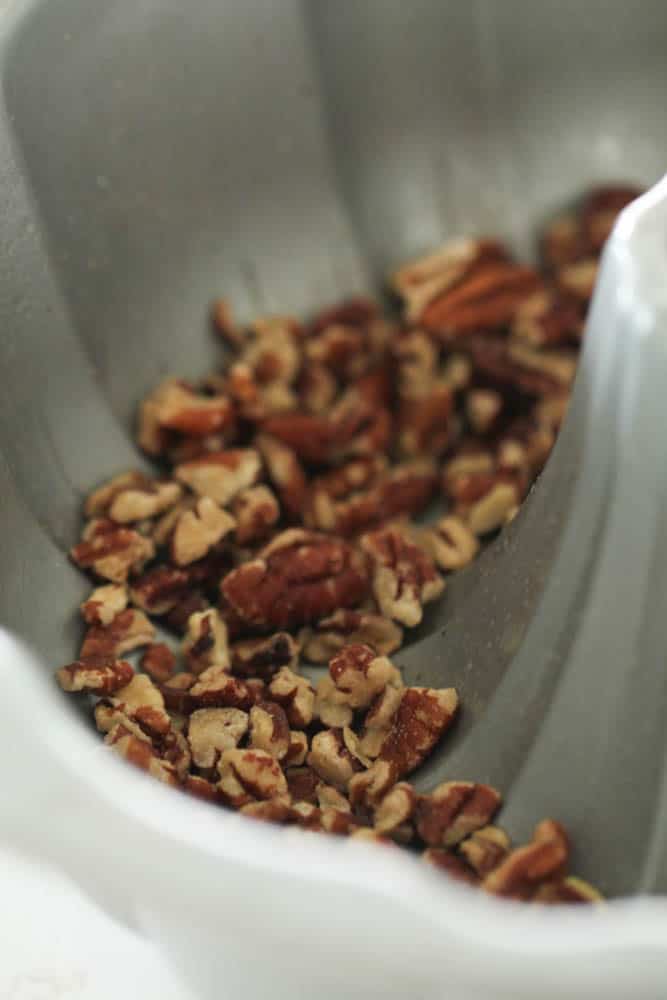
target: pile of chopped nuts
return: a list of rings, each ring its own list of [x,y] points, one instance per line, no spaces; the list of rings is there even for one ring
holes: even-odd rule
[[[214,305],[214,325],[233,355],[231,363],[195,384],[175,378],[165,379],[140,405],[137,443],[163,469],[161,478],[127,471],[92,492],[85,505],[86,526],[70,558],[100,582],[80,608],[86,627],[79,659],[56,672],[63,690],[95,695],[94,717],[108,747],[168,785],[258,820],[418,848],[427,861],[457,878],[503,897],[548,902],[599,900],[594,888],[567,874],[568,837],[558,822],[542,820],[529,843],[515,848],[494,820],[502,799],[496,789],[471,781],[449,781],[421,795],[406,779],[442,741],[459,710],[457,690],[408,687],[390,657],[444,589],[448,575],[471,563],[483,542],[511,520],[549,454],[564,415],[601,249],[619,210],[639,192],[630,188],[605,188],[590,192],[576,212],[556,219],[543,234],[541,271],[515,262],[504,245],[491,239],[461,239],[399,269],[390,281],[403,306],[400,320],[389,319],[372,300],[355,299],[322,311],[305,324],[286,316],[267,317],[240,328],[223,300]],[[440,495],[448,512],[433,523],[413,522]],[[316,686],[300,671],[301,663],[329,665]],[[158,641],[155,622],[181,644]],[[122,657],[142,648],[137,670]]]

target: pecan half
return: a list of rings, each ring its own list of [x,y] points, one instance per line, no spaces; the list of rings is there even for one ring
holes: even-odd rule
[[[128,596],[126,587],[118,584],[109,584],[95,588],[86,601],[79,606],[85,622],[90,625],[108,626],[118,614],[126,608]]]
[[[179,567],[188,565],[202,558],[236,526],[236,521],[228,512],[221,509],[216,502],[209,497],[203,496],[198,499],[193,509],[183,512],[176,521],[171,538],[171,559]]]
[[[247,712],[234,708],[209,708],[196,710],[189,716],[187,735],[193,762],[200,768],[208,770],[215,767],[222,754],[227,750],[237,747],[248,729],[249,719]]]
[[[215,452],[195,458],[176,466],[174,473],[177,479],[185,484],[199,496],[207,497],[224,507],[242,490],[254,484],[260,474],[261,462],[257,450],[249,449],[231,449]]]
[[[155,547],[152,541],[130,528],[118,527],[115,523],[105,519],[91,521],[84,532],[83,540],[69,551],[71,559],[82,569],[91,569],[97,576],[115,583],[125,583],[129,575],[139,573],[155,553]]]
[[[76,661],[57,670],[56,677],[63,690],[69,692],[77,692],[84,691],[102,695],[112,694],[126,685],[131,679],[134,672],[131,664],[122,660],[117,660],[112,657],[103,656],[98,658]]]
[[[361,643],[371,647],[377,655],[386,656],[400,648],[403,636],[401,628],[389,619],[375,613],[352,610],[341,609],[318,622],[301,637],[303,645],[303,654],[306,660],[316,664],[327,663],[331,657],[345,646]]]
[[[260,552],[258,558],[241,566],[227,575],[221,583],[222,594],[242,620],[259,627],[288,628],[306,624],[324,617],[340,607],[352,607],[362,602],[368,590],[367,570],[363,557],[343,541],[314,533],[293,529],[282,533]]]
[[[364,536],[361,541],[362,547],[373,560],[373,591],[383,615],[409,626],[415,626],[422,620],[424,604],[436,599],[444,590],[444,582],[430,557],[417,546],[409,542],[396,528],[389,528]]]
[[[416,830],[423,841],[430,846],[451,848],[478,829],[487,826],[500,805],[501,798],[498,792],[489,786],[467,782],[447,782],[437,787],[430,795],[419,796],[416,806],[415,817]]]

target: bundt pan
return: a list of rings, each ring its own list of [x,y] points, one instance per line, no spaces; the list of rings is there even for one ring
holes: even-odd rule
[[[166,373],[199,374],[216,360],[206,328],[206,302],[224,292],[242,318],[277,310],[302,313],[360,290],[378,294],[388,268],[459,233],[497,233],[526,256],[539,223],[593,182],[624,180],[651,186],[666,168],[667,6],[659,0],[477,0],[245,1],[218,0],[5,0],[0,11],[0,262],[0,622],[0,746],[4,771],[0,836],[62,867],[111,913],[150,936],[201,997],[565,998],[663,998],[667,993],[667,742],[667,488],[664,437],[667,372],[667,196],[664,182],[624,212],[606,251],[570,415],[543,476],[512,526],[452,588],[430,632],[396,658],[411,680],[455,684],[470,711],[422,781],[451,777],[494,781],[507,796],[502,821],[515,838],[527,837],[536,818],[554,814],[572,830],[576,869],[614,900],[597,907],[524,907],[468,891],[399,852],[277,831],[178,796],[110,757],[53,683],[52,669],[72,659],[80,632],[73,610],[88,588],[65,554],[77,532],[82,496],[93,485],[140,460],[131,442],[134,405]]]

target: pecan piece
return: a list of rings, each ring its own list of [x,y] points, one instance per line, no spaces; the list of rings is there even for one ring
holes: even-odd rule
[[[251,708],[249,719],[250,728],[249,737],[250,746],[270,753],[277,760],[282,760],[288,753],[291,741],[289,723],[284,709],[277,702],[261,701]]]
[[[262,627],[288,628],[306,624],[324,617],[338,608],[355,606],[363,600],[368,590],[368,579],[365,561],[362,556],[343,541],[325,536],[292,528],[280,534],[260,552],[258,558],[239,567],[224,578],[221,585],[223,596],[240,618],[250,624]]]
[[[558,286],[563,294],[568,295],[585,307],[589,304],[593,294],[599,268],[598,258],[588,257],[560,269],[557,275]]]
[[[221,431],[230,426],[235,418],[233,403],[225,397],[211,397],[200,395],[177,379],[167,378],[141,404],[139,415],[138,444],[149,455],[160,455],[168,449],[168,431],[175,431],[191,437],[200,437]]]
[[[82,616],[88,625],[108,626],[116,616],[126,608],[128,597],[126,587],[118,584],[108,584],[96,588],[80,606]]]
[[[125,723],[119,723],[105,736],[105,743],[126,760],[130,763],[166,784],[173,785],[179,784],[179,778],[175,766],[169,761],[161,757],[148,738],[139,738],[134,732],[130,731]]]
[[[383,692],[376,698],[366,714],[360,745],[362,751],[367,757],[377,758],[381,752],[382,746],[389,733],[403,696],[403,688],[387,686]]]
[[[407,830],[406,824],[410,824],[417,801],[417,796],[412,786],[406,782],[398,782],[391,790],[378,804],[374,812],[374,828],[378,833],[388,835],[405,834]],[[411,838],[412,830],[410,825],[409,832]]]
[[[108,626],[94,625],[87,630],[81,649],[80,655],[82,659],[99,656],[108,656],[117,657],[136,648],[149,644],[155,636],[155,628],[143,612],[129,607],[117,614]]]
[[[264,542],[280,518],[280,509],[277,499],[271,490],[264,484],[242,490],[233,501],[233,512],[236,519],[236,530],[235,534],[236,542],[242,546]]]
[[[487,435],[496,428],[502,413],[504,404],[502,395],[494,389],[482,388],[468,390],[465,399],[465,409],[468,422],[473,431],[479,435]]]
[[[178,483],[154,480],[136,470],[116,476],[93,492],[87,499],[84,510],[87,517],[105,516],[118,523],[128,523],[152,518],[172,507],[181,498],[182,490]]]
[[[298,343],[299,325],[293,317],[285,316],[261,317],[253,322],[239,359],[251,369],[259,384],[278,383],[291,383],[298,373],[301,361],[301,353]]]
[[[287,782],[278,762],[269,754],[262,750],[250,749],[229,749],[223,753],[218,766],[220,778],[218,786],[224,800],[236,809],[255,800],[263,801],[287,795]]]
[[[201,496],[196,503],[194,509],[183,512],[175,524],[171,538],[171,559],[179,568],[201,559],[236,526],[236,521],[229,513],[221,509],[216,502],[209,497]]]
[[[299,649],[298,645],[290,633],[279,632],[269,637],[241,640],[231,645],[231,672],[244,677],[259,677],[267,681],[283,667],[289,667],[292,671],[298,666]]]
[[[389,528],[364,536],[361,541],[362,547],[374,562],[373,590],[381,611],[386,616],[408,626],[418,625],[423,615],[423,605],[437,598],[444,590],[444,582],[430,557],[417,546],[409,542],[396,528]]]
[[[515,849],[493,870],[483,879],[482,887],[491,893],[516,899],[532,899],[542,883],[549,881],[562,875],[569,857],[569,844],[567,836],[563,828],[552,820],[543,820],[535,829],[532,841],[527,845]]]
[[[521,495],[518,485],[513,481],[498,477],[491,485],[490,489],[468,509],[467,518],[468,527],[477,536],[484,535],[496,530],[508,521],[520,503]]]
[[[327,412],[333,403],[338,391],[338,387],[336,379],[324,365],[306,361],[302,368],[296,385],[300,407],[307,412],[315,414],[321,414]]]
[[[190,672],[198,674],[210,667],[214,667],[226,670],[230,664],[230,657],[227,638],[227,628],[216,609],[209,609],[204,611],[195,613],[188,618],[187,632],[182,647]]]
[[[486,826],[474,832],[459,844],[459,851],[476,874],[482,878],[498,866],[508,854],[510,849],[510,839],[503,830],[495,826]]]
[[[282,762],[282,767],[298,767],[305,764],[309,748],[308,738],[305,732],[297,730],[291,730],[289,736],[289,742],[287,752]]]
[[[288,667],[282,667],[272,679],[268,687],[268,692],[271,698],[285,709],[290,726],[296,729],[304,729],[312,723],[315,701],[315,693],[308,679],[294,672]]]
[[[307,802],[313,804],[317,804],[317,790],[321,783],[321,779],[313,769],[307,766],[294,766],[287,769],[285,773],[289,794],[294,802]]]
[[[112,657],[104,656],[76,661],[57,670],[56,675],[58,682],[64,691],[73,692],[85,691],[100,695],[112,694],[126,685],[132,677],[134,672],[131,664],[122,660],[117,660]]]
[[[564,214],[554,219],[545,230],[541,242],[542,255],[547,266],[555,270],[574,262],[586,254],[585,242],[582,235],[579,219],[573,214]]]
[[[344,741],[342,729],[327,729],[315,735],[312,740],[310,753],[307,758],[307,763],[324,781],[338,789],[346,790],[351,779],[360,766],[356,759],[347,748]]]
[[[603,897],[600,892],[588,883],[581,879],[573,876],[568,877],[545,883],[539,887],[532,898],[535,902],[546,903],[591,903],[603,901]]]
[[[501,797],[496,790],[487,785],[464,782],[447,782],[440,785],[429,795],[419,796],[416,806],[415,817],[416,830],[423,841],[430,846],[451,848],[478,829],[487,826],[500,805]]]
[[[440,455],[446,448],[450,439],[450,419],[453,408],[453,390],[444,379],[433,380],[419,395],[413,395],[402,400],[398,415],[397,442],[400,453],[409,457],[421,455]]]
[[[585,199],[581,214],[581,219],[583,234],[593,253],[600,253],[607,239],[620,212],[631,202],[642,194],[642,190],[632,185],[609,185],[592,190]]]
[[[329,672],[337,690],[344,698],[346,703],[355,710],[368,707],[375,697],[388,686],[402,687],[401,674],[385,656],[378,657],[371,647],[360,644],[345,647],[330,660]]]
[[[188,595],[191,589],[190,575],[185,571],[171,566],[161,565],[150,570],[134,580],[130,590],[130,595],[132,603],[152,615],[160,615],[165,614],[181,603]]]
[[[346,695],[337,689],[335,683],[329,675],[325,675],[320,680],[317,686],[314,713],[323,725],[332,728],[341,728],[352,724],[354,713],[347,701]]]
[[[446,516],[438,521],[434,527],[426,530],[420,535],[420,541],[435,561],[439,568],[445,571],[453,571],[461,569],[470,563],[475,557],[479,549],[479,544],[476,537],[462,519],[454,516]]]
[[[254,484],[260,473],[261,464],[258,452],[250,449],[231,449],[215,452],[192,459],[177,466],[174,471],[176,478],[185,484],[199,496],[208,497],[223,507],[228,503],[242,490]]]
[[[517,311],[512,324],[512,335],[519,340],[524,341],[535,347],[541,347],[575,343],[580,340],[583,330],[583,317],[580,307],[568,297],[559,294],[553,289],[546,289],[536,293],[525,300]]]
[[[97,576],[119,584],[125,583],[130,573],[139,573],[156,552],[152,541],[130,528],[118,527],[115,523],[105,519],[98,519],[89,523],[84,532],[83,540],[70,550],[70,557],[81,569],[92,569]]]
[[[219,707],[227,707],[238,708],[248,711],[255,702],[255,696],[249,685],[240,679],[232,677],[223,669],[217,666],[212,666],[203,671],[196,679],[192,686],[181,694],[180,699],[174,697],[172,703],[178,711],[187,714],[196,708]]]
[[[254,441],[264,461],[268,476],[277,493],[286,516],[290,521],[301,520],[308,490],[305,475],[295,452],[282,442],[265,434],[260,434]]]
[[[207,770],[214,768],[223,753],[227,750],[236,748],[248,729],[249,720],[248,713],[237,708],[229,707],[225,708],[208,708],[195,710],[189,717],[187,736],[193,762],[197,767]]]
[[[174,654],[170,648],[164,643],[152,643],[144,653],[141,659],[141,669],[153,679],[163,684],[172,677],[176,664],[176,659]]]
[[[401,628],[389,619],[371,612],[341,609],[318,622],[302,636],[304,658],[314,664],[327,663],[331,657],[346,645],[363,644],[370,646],[379,656],[386,656],[400,648],[403,636]]]

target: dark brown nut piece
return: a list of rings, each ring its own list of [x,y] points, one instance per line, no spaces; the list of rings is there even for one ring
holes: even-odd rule
[[[404,688],[399,708],[394,716],[390,730],[382,745],[379,760],[390,764],[396,780],[411,772],[423,762],[453,722],[458,706],[458,697],[454,688],[434,689],[419,687]]]
[[[415,824],[417,832],[423,841],[430,846],[451,848],[475,831],[487,825],[500,806],[501,798],[496,790],[487,785],[464,782],[446,782],[437,787],[430,795],[418,796],[415,814]]]
[[[287,800],[280,797],[264,801],[259,801],[251,802],[241,807],[240,812],[245,816],[254,819],[262,821],[280,824],[292,823],[296,821],[293,808]]]
[[[436,848],[429,848],[422,853],[423,860],[446,873],[449,877],[473,886],[479,885],[479,879],[474,872],[470,869],[462,858],[447,850]]]
[[[306,361],[302,368],[296,385],[300,407],[309,413],[318,414],[326,413],[332,405],[338,392],[337,380],[324,365]]]
[[[83,661],[76,661],[56,671],[56,677],[63,690],[69,692],[85,691],[100,695],[107,695],[112,694],[126,685],[131,679],[134,672],[132,666],[128,662],[104,656]]]
[[[481,435],[488,434],[496,428],[502,413],[504,402],[501,393],[493,389],[477,388],[468,391],[465,398],[465,409],[468,422],[475,433]]]
[[[479,269],[495,262],[507,261],[507,251],[495,241],[483,240],[459,239],[447,243],[432,253],[405,265],[394,273],[391,280],[392,287],[404,299],[406,319],[410,321],[418,321],[423,315],[428,305],[442,295],[476,274]]]
[[[317,687],[314,713],[324,726],[335,728],[341,728],[352,724],[354,713],[347,701],[345,694],[337,689],[330,675],[325,675],[320,680]]]
[[[277,499],[271,490],[264,484],[242,490],[233,501],[233,512],[236,519],[236,530],[235,535],[236,541],[240,546],[253,545],[265,541],[280,518],[280,509]]]
[[[499,865],[508,854],[511,846],[510,840],[506,833],[498,827],[492,826],[487,826],[476,831],[459,845],[459,851],[463,856],[470,867],[482,878]]]
[[[176,657],[170,648],[165,643],[152,643],[144,653],[141,659],[141,669],[154,680],[159,682],[164,683],[170,679],[174,671],[176,664]]]
[[[204,611],[210,609],[210,603],[199,589],[195,589],[187,592],[185,597],[174,606],[165,616],[165,625],[170,629],[178,634],[182,635],[186,632],[189,619],[193,614],[199,611]]]
[[[589,303],[593,293],[599,268],[598,258],[585,258],[560,269],[557,275],[558,286],[560,290],[585,306]]]
[[[532,898],[534,902],[545,903],[591,903],[604,901],[600,892],[588,883],[579,878],[571,876],[546,883],[539,887]]]
[[[338,789],[346,790],[351,779],[360,766],[354,757],[347,748],[344,741],[342,730],[338,729],[327,729],[315,735],[312,740],[310,753],[307,758],[307,763],[324,781]]]
[[[375,758],[379,756],[384,742],[390,731],[393,721],[401,702],[403,694],[403,688],[388,686],[375,700],[366,715],[360,746],[363,753],[370,758]]]
[[[119,584],[125,583],[130,573],[139,573],[155,553],[155,547],[152,541],[132,529],[119,527],[113,522],[103,519],[90,522],[84,532],[83,540],[70,550],[70,556],[76,565],[83,569],[91,569],[97,576]]]
[[[490,489],[483,496],[470,506],[467,513],[467,525],[476,536],[482,536],[498,529],[509,519],[521,501],[521,493],[516,483],[511,481],[499,478],[492,484]]]
[[[614,224],[622,209],[642,194],[642,190],[635,186],[629,185],[611,185],[594,189],[588,195],[582,208],[581,216],[583,233],[588,245],[594,253],[599,253],[610,234]]]
[[[179,778],[175,766],[169,761],[162,758],[147,738],[142,739],[129,730],[125,724],[119,723],[105,736],[105,743],[127,761],[162,782],[171,785],[179,785]]]
[[[287,667],[283,667],[275,675],[269,684],[268,691],[270,698],[284,708],[290,725],[296,729],[304,729],[312,723],[315,701],[315,693],[308,679],[295,673]]]
[[[237,614],[249,624],[262,627],[293,628],[318,620],[339,608],[352,607],[361,603],[368,591],[367,569],[363,556],[342,540],[292,528],[280,534],[260,552],[258,558],[239,567],[224,578],[221,585],[223,596]]]
[[[189,717],[187,736],[193,762],[198,768],[207,769],[214,768],[223,752],[235,748],[248,730],[249,720],[248,714],[240,709],[227,707],[195,710]]]
[[[127,588],[118,584],[108,584],[96,588],[80,606],[82,616],[88,625],[108,626],[116,616],[126,608],[128,599]]]
[[[569,844],[564,829],[552,820],[543,820],[535,829],[532,841],[527,845],[515,849],[492,871],[483,879],[482,886],[490,893],[516,899],[531,899],[541,884],[559,877],[563,874],[569,857]]]
[[[299,656],[299,646],[293,637],[287,632],[279,632],[267,637],[241,640],[231,645],[231,669],[233,673],[245,677],[259,677],[268,681],[283,667],[288,667],[292,670],[297,669]]]
[[[87,630],[81,649],[80,655],[82,659],[97,656],[119,656],[132,650],[151,643],[155,636],[155,628],[143,612],[132,608],[126,608],[117,615],[108,626],[94,625]]]
[[[309,748],[308,737],[304,732],[296,730],[291,730],[289,740],[288,750],[282,762],[282,766],[286,768],[299,767],[305,764]]]
[[[349,814],[351,811],[348,799],[336,788],[321,781],[317,785],[315,792],[316,798],[318,805],[321,810],[335,810]]]
[[[445,571],[453,571],[461,569],[470,563],[475,557],[479,549],[479,544],[475,536],[462,519],[454,516],[446,516],[438,521],[434,527],[425,530],[420,537],[420,541],[430,554],[439,568]]]
[[[216,502],[209,497],[203,495],[197,502],[193,510],[184,511],[176,522],[171,539],[171,559],[180,568],[203,558],[226,535],[236,527],[236,521],[229,513],[221,509]]]
[[[268,752],[277,760],[281,760],[287,756],[291,741],[289,723],[284,709],[276,702],[262,701],[251,708],[249,718],[250,722],[249,743],[251,747]]]
[[[271,316],[257,319],[253,322],[239,360],[250,368],[259,384],[280,383],[290,383],[297,375],[301,361],[301,355],[298,343],[299,325],[292,316]]]
[[[87,517],[105,516],[118,523],[126,523],[139,521],[157,516],[172,507],[181,497],[182,489],[178,483],[152,479],[139,472],[133,471],[116,476],[92,493],[87,499],[84,510]]]
[[[373,590],[381,611],[386,616],[410,627],[420,624],[423,614],[423,605],[436,599],[444,590],[444,582],[430,557],[415,545],[410,542],[395,528],[388,528],[364,536],[361,541],[362,548],[368,553],[374,562]]]
[[[387,657],[378,656],[371,647],[359,643],[345,647],[330,660],[329,673],[337,690],[352,709],[367,708],[378,694],[388,686],[403,687],[400,673]]]
[[[374,829],[381,834],[392,835],[404,828],[406,823],[409,823],[413,815],[417,801],[417,796],[412,786],[405,782],[399,782],[391,790],[379,803],[374,813]]]
[[[422,455],[439,455],[446,449],[450,439],[450,419],[453,408],[453,392],[449,384],[442,378],[431,382],[420,395],[414,395],[402,400],[398,416],[398,431],[397,442],[400,453],[405,456],[412,457]]]
[[[403,636],[402,629],[389,619],[375,613],[342,609],[316,623],[302,638],[304,658],[313,664],[327,663],[331,657],[346,645],[360,643],[370,646],[376,654],[386,656],[400,648]]]
[[[541,246],[542,254],[548,267],[555,270],[574,262],[585,255],[586,249],[579,220],[575,214],[566,214],[558,217],[551,222],[543,234]]]
[[[219,801],[218,791],[216,785],[212,782],[199,776],[189,774],[186,775],[182,785],[182,790],[193,797],[207,802],[214,803]]]
[[[308,489],[305,475],[295,452],[282,442],[265,434],[259,434],[255,440],[255,444],[264,461],[268,476],[277,493],[286,517],[291,521],[302,520]]]
[[[269,754],[261,750],[249,749],[230,749],[223,753],[218,768],[220,777],[218,787],[225,802],[235,808],[239,808],[255,800],[264,801],[287,795],[287,782],[278,762]]]
[[[161,455],[168,447],[166,431],[176,431],[191,437],[201,437],[221,431],[230,426],[236,418],[232,402],[224,397],[209,397],[198,394],[176,379],[170,378],[162,382],[141,404],[139,415],[138,445],[150,455]]]
[[[198,495],[208,497],[221,506],[225,506],[242,490],[254,484],[259,476],[261,463],[257,450],[249,449],[231,449],[210,453],[180,464],[175,468],[174,473],[177,479],[185,484]]]
[[[466,339],[466,349],[475,368],[478,379],[486,384],[504,391],[538,397],[563,390],[571,381],[574,370],[574,359],[563,350],[562,357],[555,352],[537,351],[517,339],[509,339],[505,337],[473,334]]]
[[[307,766],[294,766],[286,769],[285,774],[289,793],[292,799],[295,803],[302,802],[317,803],[317,790],[321,782],[319,775],[311,768]]]
[[[182,650],[189,668],[192,673],[198,674],[210,667],[214,667],[226,670],[230,665],[230,657],[227,638],[227,628],[220,615],[214,608],[191,615],[188,621],[187,632],[182,645]]]
[[[238,708],[248,711],[255,702],[255,696],[249,685],[240,679],[232,677],[223,669],[217,666],[213,666],[204,671],[196,680],[190,689],[184,692],[181,697],[180,703],[174,703],[175,708],[185,714],[196,708],[215,707],[229,707]]]
[[[191,581],[187,572],[171,566],[161,565],[144,573],[134,581],[130,589],[130,596],[132,603],[150,614],[157,615],[165,614],[181,603],[191,590]]]
[[[583,316],[580,307],[569,298],[559,294],[553,289],[546,289],[536,293],[522,303],[515,316],[512,326],[512,336],[535,347],[555,346],[561,344],[576,343],[580,340],[583,330]]]

